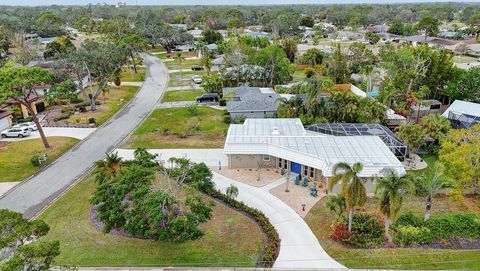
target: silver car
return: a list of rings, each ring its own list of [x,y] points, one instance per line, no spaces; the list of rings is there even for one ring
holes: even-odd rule
[[[36,131],[37,129],[37,127],[34,122],[23,122],[25,123],[20,123],[13,126],[12,128],[27,128],[31,131]]]
[[[11,129],[7,129],[1,132],[1,137],[3,138],[12,137],[16,137],[21,138],[29,136],[31,132],[29,128],[9,128]]]

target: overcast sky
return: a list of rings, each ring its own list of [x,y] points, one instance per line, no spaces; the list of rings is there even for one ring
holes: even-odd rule
[[[394,1],[386,0],[244,0],[240,1],[232,0],[105,0],[101,1],[93,0],[0,0],[0,5],[24,5],[28,6],[33,5],[50,5],[54,4],[67,5],[85,5],[89,3],[103,3],[114,4],[118,2],[125,2],[129,5],[134,5],[138,3],[138,5],[240,5],[260,5],[264,4],[268,5],[275,4],[299,4],[303,3],[318,4],[345,3],[400,3],[423,2],[465,2],[467,1],[455,0],[446,1],[430,0],[419,1],[417,0],[392,0]],[[480,0],[469,0],[468,2],[480,2]]]

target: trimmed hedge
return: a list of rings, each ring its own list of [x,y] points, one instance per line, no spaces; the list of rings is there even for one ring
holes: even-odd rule
[[[270,268],[272,267],[278,255],[280,246],[280,239],[278,233],[267,217],[259,210],[248,206],[242,202],[230,198],[218,190],[207,188],[202,191],[210,196],[223,202],[227,204],[234,209],[243,212],[253,219],[261,228],[267,237],[267,243],[263,249],[257,261],[257,267],[261,267]]]
[[[428,220],[424,222],[422,218],[411,213],[405,213],[400,216],[392,228],[396,232],[394,240],[396,244],[406,246],[420,244],[430,244],[437,240],[442,239],[457,237],[476,239],[480,239],[480,221],[476,214],[472,213],[454,214],[448,214],[432,217]]]

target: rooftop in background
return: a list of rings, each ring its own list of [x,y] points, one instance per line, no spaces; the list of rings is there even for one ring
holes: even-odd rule
[[[350,164],[361,162],[364,167],[359,176],[370,177],[379,176],[384,168],[392,168],[400,175],[405,175],[405,169],[397,158],[377,135],[341,136],[334,136],[306,130],[299,119],[248,119],[242,124],[232,124],[228,131],[224,150],[224,154],[266,154],[278,157],[285,157],[289,160],[322,170],[324,176],[329,177],[333,176],[333,166],[341,161]]]
[[[235,88],[223,88],[223,96],[228,100],[227,104],[227,108],[228,112],[239,112],[270,111],[276,111],[278,105],[278,101],[281,97],[274,90],[270,88],[248,87],[239,87]]]

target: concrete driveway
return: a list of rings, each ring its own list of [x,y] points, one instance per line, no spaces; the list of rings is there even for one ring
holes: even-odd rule
[[[84,139],[96,130],[98,128],[73,128],[53,127],[43,127],[44,132],[47,137],[56,136],[76,138],[82,140]],[[39,131],[33,131],[28,137],[22,138],[4,138],[0,139],[0,141],[17,141],[33,139],[40,138]]]
[[[227,187],[233,184],[239,189],[239,195],[237,199],[244,202],[249,206],[261,210],[270,220],[278,232],[281,239],[280,253],[273,267],[290,270],[306,268],[341,269],[346,268],[331,258],[319,244],[318,240],[304,220],[290,207],[282,201],[268,192],[271,187],[283,183],[281,180],[265,187],[256,187],[232,180],[217,173],[213,172],[213,180],[218,188],[225,192]],[[160,160],[167,161],[171,157],[183,157],[191,159],[194,162],[203,162],[212,167],[218,167],[219,161],[224,168],[228,165],[228,160],[227,156],[223,154],[223,149],[149,149],[148,152],[159,154]],[[119,156],[127,160],[133,159],[133,150],[125,149],[117,149]]]
[[[25,217],[29,218],[33,217],[46,207],[52,201],[73,185],[91,169],[94,161],[102,159],[128,136],[150,113],[155,107],[166,88],[168,80],[168,71],[165,66],[157,57],[149,55],[143,55],[147,70],[145,81],[136,95],[120,111],[83,141],[60,157],[46,168],[33,177],[24,181],[0,197],[0,207],[23,213]]]

